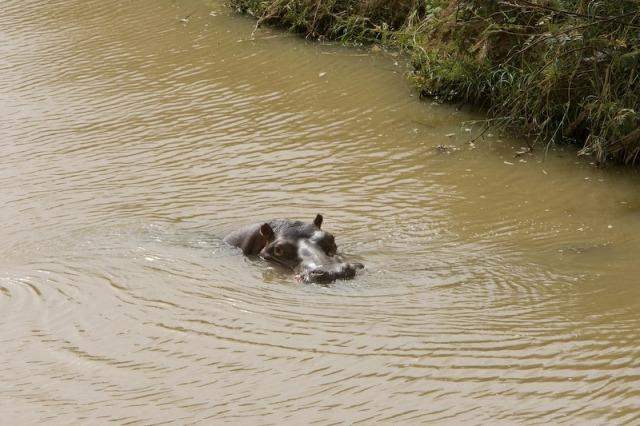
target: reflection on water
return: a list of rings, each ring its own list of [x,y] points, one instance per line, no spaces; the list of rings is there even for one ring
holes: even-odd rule
[[[640,423],[640,299],[637,230],[640,224],[638,178],[630,173],[596,170],[563,152],[516,156],[522,144],[490,137],[469,145],[468,113],[415,100],[393,58],[340,47],[314,44],[265,28],[252,40],[253,21],[232,15],[222,4],[205,5],[197,0],[124,2],[7,0],[0,15],[0,149],[0,238],[0,344],[0,414],[19,423],[92,423],[96,420],[132,424],[228,421],[237,423],[428,422],[555,422]],[[325,227],[336,235],[342,250],[368,265],[359,279],[327,287],[296,285],[292,278],[221,245],[220,236],[241,224],[274,217],[311,218],[319,211],[325,214]]]

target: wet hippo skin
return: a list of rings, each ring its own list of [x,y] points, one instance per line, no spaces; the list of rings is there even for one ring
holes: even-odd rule
[[[266,260],[296,272],[299,280],[303,282],[329,283],[339,279],[351,279],[356,275],[356,271],[363,268],[362,264],[345,262],[337,254],[337,247],[333,235],[321,229],[324,217],[319,213],[311,223],[287,219],[276,219],[265,222],[249,225],[231,233],[224,238],[225,243],[241,249],[246,256],[253,256],[257,255]]]

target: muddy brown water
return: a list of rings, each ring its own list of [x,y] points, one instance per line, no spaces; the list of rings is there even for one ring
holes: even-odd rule
[[[76,424],[237,423],[241,424],[424,423],[640,423],[640,197],[636,173],[595,169],[568,152],[514,156],[524,143],[492,136],[468,144],[477,127],[467,123],[477,117],[450,107],[418,101],[403,76],[405,68],[391,56],[308,42],[275,30],[260,29],[252,40],[253,20],[232,14],[222,3],[194,1],[66,1],[5,0],[0,11],[0,314],[0,416],[13,424]],[[326,287],[296,284],[289,275],[239,255],[219,242],[226,231],[248,222],[277,217],[311,218],[320,211],[344,253],[368,266],[357,279]]]

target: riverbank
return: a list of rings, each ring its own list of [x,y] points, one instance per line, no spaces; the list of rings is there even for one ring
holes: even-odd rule
[[[449,102],[464,102],[487,109],[492,123],[530,139],[541,148],[553,143],[570,143],[579,146],[579,155],[590,155],[600,164],[611,162],[637,165],[640,161],[640,4],[635,0],[605,0],[598,2],[586,0],[510,0],[504,1],[468,0],[229,0],[230,5],[240,12],[256,16],[258,24],[278,25],[311,38],[336,40],[357,44],[377,44],[389,49],[399,49],[410,55],[413,68],[411,77],[422,95]]]

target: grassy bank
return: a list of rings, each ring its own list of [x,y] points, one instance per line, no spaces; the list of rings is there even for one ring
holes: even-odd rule
[[[260,24],[278,25],[313,38],[328,38],[356,44],[378,43],[390,48],[405,50],[412,58],[413,78],[422,95],[448,101],[461,101],[486,108],[495,124],[525,135],[544,147],[553,142],[579,144],[581,155],[592,155],[600,163],[611,161],[630,164],[640,164],[640,0],[229,0],[230,5],[243,13],[254,15]]]

